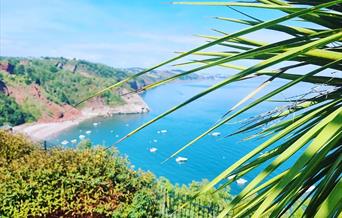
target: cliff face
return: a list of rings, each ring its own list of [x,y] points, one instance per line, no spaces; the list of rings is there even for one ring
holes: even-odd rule
[[[85,106],[83,110],[82,108],[82,113],[86,115],[92,115],[111,116],[114,114],[129,114],[146,113],[150,111],[150,109],[146,103],[144,101],[138,94],[134,93],[129,93],[129,90],[122,88],[123,89],[119,89],[120,94],[123,94],[122,98],[123,102],[119,105],[114,106],[110,106],[106,105],[102,98],[97,98],[93,99],[86,103],[86,108]]]
[[[104,95],[94,98],[76,108],[72,105],[100,90],[128,76],[130,72],[84,61],[70,60],[63,58],[24,59],[16,58],[9,58],[5,59],[0,57],[0,92],[13,97],[25,112],[32,113],[36,120],[42,123],[47,122],[51,122],[73,120],[83,116],[110,116],[113,114],[145,113],[149,111],[149,107],[137,93],[126,94],[148,83],[146,81],[140,82],[134,81],[121,88],[106,92]]]
[[[80,110],[71,106],[67,104],[58,104],[49,100],[43,92],[41,87],[35,84],[30,85],[14,86],[8,86],[8,92],[9,96],[13,97],[19,105],[25,105],[28,107],[35,107],[39,112],[39,117],[37,117],[37,121],[42,122],[60,121],[69,120],[81,115]]]

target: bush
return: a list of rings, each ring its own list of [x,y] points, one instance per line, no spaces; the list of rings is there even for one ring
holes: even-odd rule
[[[158,216],[157,185],[155,178],[152,174],[132,170],[127,160],[118,156],[118,152],[114,150],[108,151],[102,148],[84,149],[69,149],[55,148],[45,151],[39,146],[18,135],[14,135],[0,130],[0,215],[7,217],[19,217],[38,216],[57,217],[64,216],[68,217],[87,216],[108,217],[116,214],[133,217],[137,215],[152,216]]]
[[[5,124],[17,125],[30,121],[34,120],[34,118],[30,113],[24,112],[23,108],[22,108],[17,104],[13,98],[5,95],[6,94],[0,93],[0,126],[4,125]]]

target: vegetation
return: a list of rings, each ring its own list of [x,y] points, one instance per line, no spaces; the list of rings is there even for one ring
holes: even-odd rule
[[[191,193],[198,190],[202,187],[202,183],[192,183],[190,187],[173,185],[165,179],[158,180],[150,173],[133,170],[126,158],[120,157],[116,149],[106,150],[101,146],[93,147],[89,141],[83,141],[79,144],[77,149],[57,148],[51,148],[47,150],[43,150],[41,145],[35,144],[20,135],[14,135],[8,132],[0,131],[0,214],[4,217],[126,217],[161,217],[171,214],[184,203],[183,199],[191,198]],[[200,203],[184,209],[185,213],[197,216],[203,213],[204,208],[209,206],[222,208],[231,197],[227,189],[218,191],[214,194],[202,196]],[[170,203],[165,201],[165,196],[169,196],[169,199],[175,199]]]
[[[7,124],[12,125],[18,125],[27,122],[31,121],[35,118],[28,113],[25,113],[23,109],[16,103],[14,99],[2,93],[0,93],[0,126]]]
[[[69,104],[73,105],[92,93],[95,90],[103,88],[120,79],[123,75],[127,76],[129,72],[123,72],[107,66],[99,64],[95,64],[84,61],[68,60],[64,58],[25,59],[21,58],[7,58],[3,57],[2,60],[11,63],[14,67],[13,75],[7,76],[4,77],[5,82],[15,85],[25,85],[36,84],[41,86],[44,90],[47,97],[52,101],[59,104]],[[113,105],[122,103],[122,102],[118,94],[114,92],[108,92],[101,97],[104,97],[106,102],[108,102]],[[28,61],[25,63],[22,61]]]
[[[131,132],[124,139],[182,107],[222,87],[238,81],[259,77],[269,77],[253,91],[226,112],[217,123],[184,146],[170,157],[174,157],[182,151],[227,122],[252,109],[289,89],[305,82],[324,88],[323,91],[311,91],[280,101],[286,104],[282,109],[274,110],[249,120],[245,127],[230,135],[253,131],[259,131],[250,138],[262,136],[268,139],[225,170],[207,185],[194,195],[194,197],[210,192],[215,185],[223,187],[234,181],[228,181],[224,178],[235,175],[235,180],[256,169],[261,172],[221,211],[219,217],[223,217],[231,211],[239,208],[239,213],[235,214],[236,217],[279,217],[288,212],[293,214],[305,203],[304,217],[334,217],[341,213],[341,153],[342,119],[341,98],[342,94],[341,87],[342,81],[337,74],[341,72],[341,45],[342,31],[341,0],[327,1],[281,0],[259,0],[258,3],[252,2],[182,2],[173,4],[186,4],[229,7],[240,7],[255,8],[279,11],[279,18],[265,21],[233,8],[238,13],[244,15],[247,19],[238,19],[218,17],[223,23],[228,21],[246,25],[248,27],[233,33],[218,32],[219,36],[204,36],[209,42],[148,69],[142,71],[110,86],[102,90],[104,92],[122,85],[157,68],[190,55],[201,56],[205,58],[177,65],[200,65],[192,69],[144,87],[140,90],[148,90],[183,76],[216,66],[238,70],[238,72],[176,106]],[[279,38],[278,42],[267,42],[250,39],[248,34],[265,30],[288,35],[286,39]],[[251,99],[273,81],[280,78],[289,81],[255,100]],[[242,60],[252,60],[250,66],[238,66],[233,63]],[[275,175],[271,173],[280,166],[288,168],[281,173]],[[208,48],[221,50],[208,51]],[[96,96],[102,92],[91,95]]]

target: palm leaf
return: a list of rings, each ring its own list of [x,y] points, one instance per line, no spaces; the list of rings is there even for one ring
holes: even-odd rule
[[[304,205],[306,206],[304,214],[309,217],[320,217],[335,216],[342,210],[341,201],[338,191],[341,187],[341,131],[342,81],[339,72],[342,68],[341,61],[342,19],[342,0],[329,1],[287,0],[258,0],[258,2],[186,2],[173,3],[225,7],[238,7],[257,8],[267,10],[277,10],[287,15],[268,21],[264,21],[233,8],[237,12],[252,20],[235,19],[222,17],[216,19],[239,23],[248,27],[233,33],[228,33],[218,30],[213,30],[223,36],[202,36],[209,42],[188,51],[179,53],[176,57],[172,58],[130,77],[94,94],[90,98],[110,89],[115,88],[152,70],[174,62],[190,55],[204,56],[203,60],[183,61],[175,66],[200,65],[192,69],[146,86],[136,92],[146,91],[187,75],[217,66],[234,69],[238,72],[168,110],[134,130],[117,142],[119,142],[179,109],[220,88],[235,82],[262,76],[269,77],[225,113],[215,124],[170,156],[167,160],[175,156],[217,128],[275,96],[296,85],[304,82],[329,88],[323,93],[315,93],[313,97],[305,93],[301,97],[277,101],[293,104],[283,110],[270,116],[259,116],[248,121],[246,125],[230,135],[254,131],[249,138],[264,137],[265,141],[235,163],[229,166],[199,192],[194,194],[193,199],[223,182],[219,189],[231,184],[234,180],[224,181],[229,176],[235,175],[235,180],[260,168],[261,172],[234,198],[220,214],[223,218],[229,211],[234,211],[234,217],[261,217],[265,216],[278,217],[289,214],[290,208],[296,207],[292,214]],[[292,38],[270,43],[249,39],[247,35],[263,29],[289,34]],[[289,81],[253,101],[251,99],[274,80],[281,78]],[[270,178],[272,172],[289,160],[295,153],[299,155],[292,167]],[[232,62],[241,60],[255,60],[260,61],[252,66],[239,66]],[[278,122],[262,131],[258,129],[269,122]],[[306,67],[314,64],[316,69],[308,71]],[[312,192],[305,194],[312,185],[316,186]],[[327,71],[338,71],[331,75],[325,75]],[[289,25],[295,18],[298,25]],[[278,64],[282,64],[286,66],[279,68]],[[260,155],[261,150],[266,153]]]

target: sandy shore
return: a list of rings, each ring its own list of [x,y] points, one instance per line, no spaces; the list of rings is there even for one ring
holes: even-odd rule
[[[25,124],[18,126],[17,126],[12,129],[16,132],[22,133],[28,136],[34,140],[36,140],[41,141],[59,133],[62,131],[77,125],[81,123],[83,121],[91,118],[96,116],[82,116],[77,119],[64,121],[54,122],[44,123],[34,122],[36,123]]]
[[[103,105],[99,107],[87,107],[81,110],[81,115],[70,120],[57,121],[53,122],[38,122],[27,124],[20,125],[13,128],[14,131],[25,134],[34,140],[42,141],[67,129],[78,125],[85,120],[100,116],[110,116],[120,114],[132,114],[145,113],[149,111],[150,109],[140,96],[135,94],[126,95],[123,99],[126,103],[124,104],[113,107],[105,106]]]

